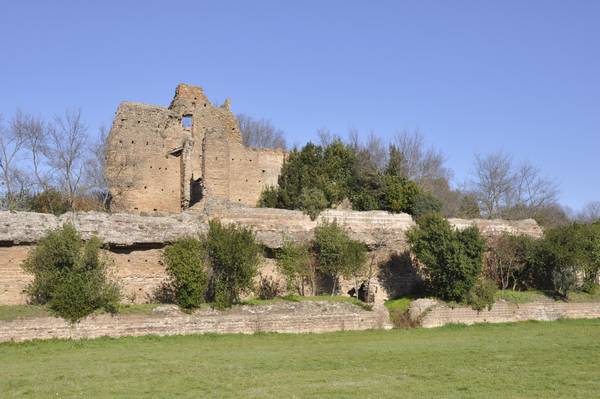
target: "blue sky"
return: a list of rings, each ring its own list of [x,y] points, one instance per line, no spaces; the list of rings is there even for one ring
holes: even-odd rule
[[[503,150],[518,160],[530,160],[560,184],[562,202],[574,208],[600,197],[600,1],[300,1],[294,2],[272,1],[3,1],[0,7],[0,113],[9,116],[18,108],[47,117],[70,107],[80,107],[92,131],[102,124],[109,125],[120,100],[168,105],[178,82],[202,85],[210,99],[221,101],[231,97],[233,111],[267,118],[284,130],[289,144],[301,144],[316,137],[316,129],[323,127],[344,135],[350,127],[390,138],[398,129],[420,130],[428,141],[445,152],[458,184],[469,176],[474,154]]]

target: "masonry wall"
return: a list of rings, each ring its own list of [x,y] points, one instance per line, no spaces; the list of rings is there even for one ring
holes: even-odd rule
[[[0,342],[58,338],[80,339],[84,338],[138,336],[151,334],[164,336],[171,335],[215,333],[247,333],[267,332],[290,333],[315,333],[335,331],[391,328],[387,312],[384,308],[378,308],[373,311],[368,311],[350,304],[322,302],[301,302],[297,303],[283,303],[266,306],[238,307],[221,313],[211,310],[197,311],[190,315],[175,311],[164,314],[158,313],[154,316],[130,315],[111,316],[107,315],[91,316],[73,325],[61,319],[52,317],[25,319],[5,322],[0,322]]]
[[[231,201],[250,206],[255,206],[264,187],[277,184],[277,180],[285,155],[284,151],[247,148],[243,144],[238,122],[230,110],[228,101],[218,107],[211,104],[201,88],[182,84],[177,87],[175,97],[168,108],[137,103],[125,102],[119,106],[109,135],[107,157],[107,173],[110,189],[114,199],[111,207],[113,211],[178,213],[184,208],[200,201],[203,197]],[[183,146],[189,146],[189,159],[182,154]],[[191,195],[193,185],[202,195]]]
[[[470,324],[483,323],[498,323],[522,321],[528,320],[549,321],[565,318],[600,318],[600,302],[575,303],[571,302],[567,303],[548,300],[522,304],[516,304],[500,301],[494,304],[492,310],[477,311],[465,306],[451,307],[441,304],[436,304],[423,310],[420,320],[420,326],[429,328],[441,326],[452,323]]]
[[[113,199],[111,207],[114,211],[147,212],[159,211],[177,213],[181,209],[180,186],[180,158],[169,155],[169,151],[182,145],[183,130],[178,115],[164,108],[134,103],[123,103],[119,107],[109,136],[107,150],[107,175]]]

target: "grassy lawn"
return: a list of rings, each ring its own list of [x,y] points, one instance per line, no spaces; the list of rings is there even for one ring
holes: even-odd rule
[[[436,329],[348,332],[308,335],[261,334],[252,336],[224,335],[103,339],[84,341],[51,341],[20,344],[0,344],[0,397],[90,397],[99,398],[162,397],[166,398],[227,397],[260,398],[328,397],[479,398],[595,398],[600,390],[600,319],[471,326],[449,326]]]

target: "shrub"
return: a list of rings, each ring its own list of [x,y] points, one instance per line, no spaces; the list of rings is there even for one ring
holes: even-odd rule
[[[263,190],[260,196],[258,203],[258,207],[269,208],[276,208],[278,205],[278,188],[270,186]]]
[[[259,298],[265,300],[269,300],[281,295],[282,291],[279,283],[270,276],[266,276],[260,275],[259,281],[256,288],[256,293]]]
[[[76,321],[101,308],[112,313],[117,312],[120,296],[119,289],[117,285],[109,281],[106,271],[107,261],[100,256],[101,242],[94,238],[86,242],[82,240],[73,226],[66,225],[61,229],[53,231],[40,240],[24,262],[23,267],[26,272],[33,274],[34,279],[27,289],[31,302],[37,304],[48,304],[49,308],[62,317],[72,322]]]
[[[540,289],[553,289],[557,294],[566,296],[569,290],[581,288],[586,291],[592,290],[596,284],[600,270],[600,259],[597,255],[600,247],[600,224],[594,224],[588,225],[576,223],[546,230],[543,238],[536,252],[531,270],[532,278]],[[573,276],[577,277],[573,283]]]
[[[530,283],[526,273],[531,266],[536,250],[537,240],[531,237],[523,235],[513,235],[505,233],[497,237],[493,238],[488,241],[488,250],[486,256],[486,273],[487,277],[495,280],[500,287],[504,290],[510,288],[514,290],[517,288],[527,288]]]
[[[303,188],[299,200],[299,206],[302,211],[306,214],[310,216],[311,220],[315,220],[321,211],[327,208],[328,202],[323,191],[317,188]]]
[[[288,290],[294,290],[301,295],[306,295],[306,286],[310,287],[311,295],[315,295],[315,273],[314,264],[310,252],[310,248],[306,245],[286,240],[281,248],[276,254],[278,269],[286,280]]]
[[[65,213],[69,210],[69,203],[66,197],[60,192],[54,189],[48,189],[33,196],[31,200],[31,211],[42,213],[50,213],[58,216]]]
[[[200,306],[204,301],[208,283],[207,264],[207,255],[204,243],[197,239],[189,237],[177,239],[173,244],[166,247],[162,255],[162,259],[166,267],[166,272],[169,277],[168,287],[171,288],[164,292],[172,292],[176,303],[181,307],[185,309],[192,309]]]
[[[445,300],[463,301],[475,283],[482,270],[482,259],[485,243],[476,227],[470,227],[460,231],[454,230],[444,218],[435,214],[430,214],[422,217],[418,225],[411,229],[407,234],[408,241],[414,254],[419,261],[426,266],[430,288],[435,295]]]
[[[332,296],[335,292],[337,283],[339,278],[342,277],[349,279],[354,279],[355,290],[358,292],[358,284],[357,280],[364,268],[366,260],[366,249],[363,243],[350,239],[344,230],[338,225],[336,221],[331,222],[326,222],[316,227],[313,248],[318,261],[319,271],[332,278],[333,282],[332,289]]]
[[[240,300],[241,293],[253,289],[253,279],[257,272],[257,267],[259,260],[259,247],[251,230],[245,227],[233,225],[225,226],[218,221],[210,221],[207,239],[207,246],[212,268],[212,277],[211,282],[212,294],[216,307],[221,308],[229,307]]]
[[[489,311],[491,310],[494,303],[494,299],[497,288],[496,282],[492,280],[486,279],[479,279],[470,291],[468,297],[468,302],[474,310],[480,311],[487,307]]]
[[[440,213],[442,208],[442,202],[431,194],[427,192],[420,190],[416,195],[414,199],[414,203],[411,209],[408,210],[417,220],[423,216],[427,214],[434,213]]]

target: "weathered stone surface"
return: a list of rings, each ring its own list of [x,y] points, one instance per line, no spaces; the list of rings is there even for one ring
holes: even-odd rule
[[[243,144],[238,123],[227,103],[220,107],[212,105],[201,88],[182,84],[177,87],[175,97],[168,108],[125,101],[119,106],[108,138],[107,157],[107,175],[113,199],[113,210],[134,213],[157,211],[161,212],[178,213],[204,198],[222,199],[255,207],[263,188],[275,185],[286,153],[280,150],[247,148]]]
[[[155,315],[109,315],[91,316],[73,325],[59,318],[48,317],[16,320],[12,321],[0,321],[0,342],[59,338],[80,339],[84,338],[138,336],[151,334],[164,336],[171,335],[214,333],[243,333],[247,334],[259,332],[300,333],[315,333],[335,331],[391,328],[388,312],[382,307],[376,307],[372,312],[348,303],[322,302],[283,302],[269,305],[235,307],[229,311],[221,312],[210,309],[187,314],[176,311],[159,312]]]
[[[477,311],[467,306],[450,307],[440,303],[415,303],[423,300],[418,300],[411,303],[410,314],[413,320],[419,320],[421,326],[426,328],[437,327],[452,323],[470,324],[483,323],[498,323],[530,320],[549,321],[565,318],[600,318],[600,302],[570,303],[545,300],[522,304],[516,304],[503,301],[496,302],[490,310]]]
[[[162,244],[170,242],[179,237],[186,236],[193,236],[206,230],[207,224],[197,215],[183,214],[163,216],[143,216],[121,213],[85,212],[67,213],[59,217],[53,215],[28,212],[17,212],[1,211],[0,216],[0,242],[7,244],[35,243],[49,231],[56,229],[68,223],[74,225],[85,240],[95,236],[109,244],[124,246],[131,246],[141,244]]]
[[[486,236],[495,236],[503,233],[518,234],[523,234],[535,237],[540,237],[544,232],[534,219],[517,220],[487,219],[466,219],[450,218],[448,220],[450,224],[459,229],[463,229],[470,226],[475,226]]]

